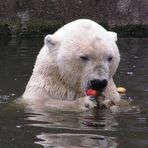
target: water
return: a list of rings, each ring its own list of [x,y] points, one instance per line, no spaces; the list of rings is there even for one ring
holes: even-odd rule
[[[42,147],[49,148],[83,148],[106,148],[110,147],[125,148],[129,147],[140,148],[148,148],[148,73],[148,61],[147,38],[122,38],[118,40],[121,56],[121,62],[115,77],[116,84],[119,86],[124,86],[127,90],[127,99],[131,100],[133,105],[139,106],[139,109],[135,109],[124,113],[112,113],[108,110],[96,111],[89,113],[52,112],[48,111],[41,112],[28,110],[18,106],[10,105],[11,102],[21,95],[30,76],[36,56],[43,43],[43,39],[13,40],[8,41],[6,40],[0,40],[0,147],[5,148],[38,148]]]

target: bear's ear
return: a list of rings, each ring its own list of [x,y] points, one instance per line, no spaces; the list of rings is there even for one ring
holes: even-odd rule
[[[53,35],[47,35],[46,37],[45,35],[44,41],[45,45],[50,49],[53,49],[51,48],[55,46],[57,42],[54,38]]]
[[[117,33],[110,31],[108,31],[109,36],[114,40],[112,41],[115,41],[116,43],[117,39]]]

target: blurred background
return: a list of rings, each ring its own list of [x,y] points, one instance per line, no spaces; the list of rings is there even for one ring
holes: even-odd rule
[[[102,25],[106,28],[110,30],[116,31],[121,36],[136,36],[141,37],[148,36],[148,0],[0,0],[0,36],[16,36],[27,37],[42,36],[49,33],[53,33],[56,29],[65,24],[73,20],[81,18],[88,18],[94,20]]]

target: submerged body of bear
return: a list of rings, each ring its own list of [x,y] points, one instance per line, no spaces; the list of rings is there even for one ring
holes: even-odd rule
[[[100,92],[105,96],[102,101],[102,103],[111,101],[114,105],[120,101],[120,97],[118,93],[112,77],[113,77],[119,64],[120,58],[119,52],[116,43],[117,38],[116,33],[107,31],[103,27],[96,23],[90,20],[84,19],[80,19],[65,25],[57,31],[52,35],[47,35],[44,40],[45,44],[40,51],[35,64],[34,68],[33,73],[26,87],[26,89],[23,95],[23,99],[30,105],[37,107],[47,107],[55,109],[72,110],[76,110],[83,111],[91,109],[96,105],[92,99],[88,95],[87,97],[85,93],[87,89],[91,88],[95,89]]]

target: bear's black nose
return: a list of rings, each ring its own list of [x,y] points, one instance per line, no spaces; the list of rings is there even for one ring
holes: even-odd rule
[[[94,80],[90,80],[89,84],[91,88],[92,88],[96,90],[103,91],[103,89],[107,86],[107,82],[108,83],[106,79],[92,79]]]

